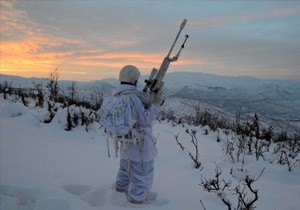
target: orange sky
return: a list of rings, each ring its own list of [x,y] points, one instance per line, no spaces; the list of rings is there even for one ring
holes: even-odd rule
[[[14,25],[14,29],[18,31],[21,30],[25,35],[17,40],[8,41],[2,40],[0,45],[1,53],[1,62],[0,67],[3,74],[17,75],[27,77],[47,77],[50,71],[58,67],[61,74],[60,79],[73,79],[69,77],[72,75],[80,80],[88,80],[106,77],[116,77],[116,70],[129,63],[133,64],[144,70],[148,70],[154,67],[159,67],[165,54],[161,53],[145,53],[131,52],[117,53],[119,52],[107,53],[102,49],[83,50],[75,52],[70,51],[64,52],[60,52],[48,50],[43,50],[46,48],[54,48],[64,44],[70,44],[77,45],[84,44],[79,40],[75,40],[64,38],[53,37],[46,35],[35,34],[21,25]],[[95,77],[95,72],[101,72],[107,70],[102,76],[100,73]],[[181,65],[188,63],[190,61],[186,60]],[[94,76],[90,77],[92,72],[94,72]],[[6,31],[1,30],[1,33],[5,33]],[[144,75],[148,73],[143,70]]]
[[[137,66],[141,69],[142,73],[146,74],[154,67],[159,67],[165,55],[160,52],[153,53],[133,52],[106,52],[107,50],[99,48],[72,50],[62,52],[51,50],[59,47],[65,45],[82,46],[86,44],[86,41],[82,39],[74,39],[66,37],[52,36],[46,33],[44,29],[29,18],[26,11],[16,9],[14,3],[7,1],[1,1],[1,5],[4,9],[1,12],[1,34],[13,37],[19,32],[22,36],[9,40],[1,39],[1,62],[0,67],[3,74],[17,75],[27,77],[47,77],[51,70],[57,68],[60,72],[60,79],[66,79],[89,80],[110,77],[117,77],[119,68],[129,64],[133,64]],[[110,44],[113,48],[135,44],[135,41],[128,39],[109,40]],[[182,65],[190,62],[186,60],[182,63],[176,65]],[[179,26],[174,26],[175,30]]]
[[[60,79],[75,79],[81,81],[86,81],[112,77],[116,78],[120,69],[125,65],[132,64],[138,66],[143,74],[148,74],[153,67],[158,68],[169,49],[179,29],[179,26],[184,17],[189,20],[172,54],[176,54],[187,32],[190,36],[178,62],[171,64],[169,71],[186,71],[199,72],[238,76],[243,75],[265,78],[286,79],[300,79],[299,66],[299,49],[300,45],[299,38],[295,36],[300,31],[294,24],[299,23],[300,9],[300,3],[291,4],[275,3],[270,4],[258,3],[252,8],[245,4],[231,4],[236,10],[224,9],[217,4],[208,5],[210,10],[203,9],[203,13],[199,13],[201,4],[189,5],[177,3],[171,4],[158,2],[154,3],[140,4],[129,1],[130,7],[120,4],[111,3],[107,1],[86,3],[65,1],[15,1],[1,0],[0,26],[1,38],[1,59],[0,68],[2,74],[17,75],[27,77],[48,77],[51,70],[57,68],[60,72]],[[171,18],[176,11],[183,11],[184,16]],[[131,11],[124,11],[131,7]]]

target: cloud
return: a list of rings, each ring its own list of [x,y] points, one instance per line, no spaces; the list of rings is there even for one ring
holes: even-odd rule
[[[300,7],[296,5],[294,6],[284,6],[280,7],[278,6],[274,6],[266,4],[265,6],[258,6],[257,8],[253,9],[239,11],[238,9],[231,14],[226,13],[226,14],[217,15],[206,17],[200,18],[194,21],[190,24],[194,27],[214,27],[218,26],[234,24],[244,22],[250,22],[264,20],[270,20],[283,18],[288,17],[299,16],[300,14]]]
[[[5,1],[1,1],[1,11],[0,15],[1,25],[0,29],[1,35],[1,43],[0,47],[1,53],[1,61],[0,66],[1,72],[16,74],[16,72],[21,73],[25,73],[27,74],[34,71],[47,72],[65,60],[70,58],[74,54],[72,50],[81,44],[80,40],[70,39],[63,37],[54,37],[49,35],[38,25],[29,19],[26,12],[15,8],[14,2]]]
[[[57,9],[56,3],[63,7],[67,2],[46,3],[36,2],[17,2],[1,1],[1,6],[3,5],[5,12],[1,14],[1,21],[4,22],[1,33],[5,34],[2,41],[1,46],[2,57],[1,62],[1,71],[8,73],[18,72],[19,73],[27,74],[32,70],[44,72],[48,74],[49,70],[61,65],[66,69],[82,74],[96,68],[103,69],[120,69],[121,67],[130,63],[138,66],[142,69],[160,68],[159,67],[165,55],[161,53],[152,53],[151,47],[159,45],[155,38],[167,37],[167,33],[153,33],[153,30],[146,25],[140,24],[140,20],[129,18],[130,21],[124,20],[120,17],[114,15],[112,18],[118,17],[118,22],[114,23],[104,18],[96,18],[91,22],[90,16],[85,13],[81,16],[71,16],[67,18],[70,15],[75,15],[72,10],[63,10]],[[47,16],[43,14],[45,8],[50,6],[51,16]],[[35,10],[27,8],[31,6],[35,5]],[[99,25],[94,25],[93,21],[97,21]],[[64,17],[62,22],[59,17]],[[97,12],[91,9],[92,13]],[[110,14],[107,10],[105,13]],[[176,65],[180,65],[179,61]]]
[[[1,25],[0,29],[1,35],[1,39],[6,40],[17,40],[21,38],[30,36],[38,34],[42,33],[41,32],[38,26],[29,19],[25,11],[15,9],[14,6],[14,2],[4,1],[0,1],[1,9],[0,17]]]
[[[57,51],[59,50],[52,50],[55,48],[59,48],[68,44],[74,44],[72,45],[80,44],[80,42],[76,40],[70,40],[62,38],[47,37],[41,36],[35,36],[33,37],[25,37],[17,41],[2,41],[0,46],[1,50],[1,69],[8,69],[12,70],[23,69],[38,69],[36,68],[48,70],[50,68],[51,68],[64,60],[68,58],[74,54],[70,51],[66,50]]]
[[[60,66],[63,78],[74,75],[87,80],[89,74],[92,80],[95,74],[99,78],[117,74],[121,67],[128,64],[137,65],[145,75],[154,67],[159,68],[163,59],[170,48],[183,18],[187,18],[188,22],[171,56],[177,53],[182,42],[184,33],[191,35],[179,60],[171,64],[170,71],[186,70],[191,71],[209,71],[213,73],[225,72],[234,75],[243,74],[255,76],[259,71],[270,72],[277,69],[281,71],[286,67],[286,72],[295,72],[299,67],[299,29],[295,26],[299,23],[300,9],[300,4],[274,1],[247,3],[249,2],[201,2],[192,1],[188,3],[177,1],[155,2],[141,1],[128,1],[124,3],[119,1],[25,1],[1,1],[1,28],[1,73],[26,75],[34,74],[38,72],[47,76],[50,70]]]

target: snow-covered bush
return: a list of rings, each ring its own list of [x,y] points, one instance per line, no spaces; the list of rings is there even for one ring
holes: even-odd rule
[[[276,159],[278,164],[283,165],[287,165],[289,171],[292,171],[292,169],[300,164],[300,156],[299,158],[300,150],[300,138],[297,136],[295,136],[295,139],[288,139],[284,141],[280,142],[277,142],[273,152],[277,155],[277,158]]]
[[[201,167],[201,163],[199,159],[199,155],[198,140],[196,134],[197,133],[196,130],[194,130],[186,129],[186,133],[191,137],[191,142],[193,146],[193,149],[195,149],[195,152],[193,153],[187,150],[179,140],[179,134],[175,135],[174,136],[175,139],[177,143],[180,147],[182,151],[187,151],[187,152],[189,156],[193,161],[194,162],[194,166],[197,170],[198,169]]]
[[[253,185],[261,176],[264,170],[261,171],[260,175],[256,178],[247,174],[232,188],[232,180],[226,180],[220,176],[223,174],[221,168],[217,165],[215,169],[215,173],[214,178],[210,179],[202,179],[200,186],[206,191],[210,193],[214,193],[223,203],[225,205],[226,205],[228,210],[253,210],[255,207],[255,203],[258,199],[258,189],[253,189]]]
[[[38,84],[33,82],[33,85],[35,89],[33,93],[33,98],[35,98],[37,108],[38,107],[43,107],[44,105],[44,98],[43,83],[38,83]]]
[[[61,124],[62,123],[65,130],[69,131],[78,126],[85,126],[87,131],[89,126],[89,125],[94,123],[97,119],[97,115],[96,111],[100,108],[103,99],[103,95],[99,89],[97,93],[91,95],[91,98],[83,97],[87,100],[80,100],[75,97],[76,92],[75,85],[75,81],[70,88],[68,94],[64,95],[59,92],[58,81],[58,73],[57,69],[51,73],[50,78],[46,87],[46,89],[43,89],[43,84],[37,84],[33,83],[33,88],[29,89],[23,88],[15,88],[11,86],[11,83],[6,82],[0,86],[0,90],[2,94],[3,98],[11,102],[22,103],[26,106],[30,104],[32,108],[34,107],[38,107],[44,110],[42,116],[39,117],[42,123],[51,123],[52,121],[60,110],[65,110],[63,116],[66,119],[61,119],[62,115],[58,117]]]
[[[49,94],[49,100],[53,101],[54,102],[58,102],[59,96],[59,88],[58,84],[59,74],[58,68],[53,69],[55,70],[51,70],[48,82],[46,86],[48,90]]]
[[[95,111],[82,107],[78,107],[74,105],[73,105],[66,107],[67,111],[67,115],[66,130],[69,131],[78,126],[86,126],[86,130],[87,128],[87,126],[97,120],[97,115]]]

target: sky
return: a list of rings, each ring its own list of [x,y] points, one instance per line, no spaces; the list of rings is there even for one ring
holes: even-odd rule
[[[168,72],[198,72],[229,76],[251,76],[264,79],[285,79],[300,80],[300,1],[282,1],[256,0],[233,1],[218,0],[206,1],[194,0],[70,0],[0,0],[1,10],[0,14],[1,50],[1,74],[19,75],[25,77],[49,77],[51,71],[58,69],[60,79],[64,79],[80,81],[89,81],[107,78],[117,78],[120,70],[124,66],[129,64],[137,66],[144,75],[150,74],[152,68],[159,68],[164,58],[167,54],[178,32],[183,19],[187,19],[186,25],[182,32],[172,53],[171,57],[177,53],[184,39],[185,34],[190,35],[178,61],[170,64]]]

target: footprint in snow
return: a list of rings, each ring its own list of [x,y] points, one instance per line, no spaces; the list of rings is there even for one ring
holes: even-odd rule
[[[72,194],[79,197],[81,200],[87,203],[93,207],[105,205],[106,190],[103,188],[93,188],[89,186],[83,185],[65,185],[64,184],[63,189]]]
[[[125,193],[116,192],[112,186],[106,186],[95,188],[89,187],[91,186],[79,185],[64,185],[63,189],[72,194],[77,196],[83,201],[87,203],[93,207],[97,207],[102,206],[109,204],[108,205],[122,206],[132,208],[137,208],[149,206],[161,206],[165,205],[169,203],[168,199],[158,196],[156,200],[140,205],[133,204],[129,202],[128,201]]]

